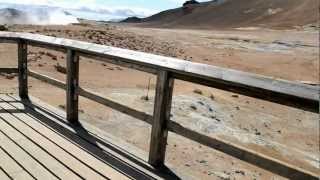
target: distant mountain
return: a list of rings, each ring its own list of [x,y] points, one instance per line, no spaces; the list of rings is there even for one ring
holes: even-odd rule
[[[186,2],[182,7],[161,12],[152,16],[138,20],[136,20],[140,25],[150,27],[177,28],[193,28],[197,29],[228,28],[249,27],[254,26],[272,28],[290,28],[294,26],[298,26],[315,23],[318,21],[319,13],[319,0],[216,0],[202,3],[198,3],[192,0]],[[125,21],[131,20],[130,18]]]
[[[138,23],[142,22],[142,18],[136,17],[129,17],[125,19],[120,22],[127,23]]]

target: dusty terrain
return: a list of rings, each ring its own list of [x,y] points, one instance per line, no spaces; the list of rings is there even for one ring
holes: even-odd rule
[[[316,29],[275,30],[250,28],[246,29],[214,30],[191,30],[153,29],[123,26],[103,25],[37,26],[18,25],[9,27],[9,31],[21,31],[82,40],[168,56],[176,57],[190,61],[225,67],[311,84],[319,84],[319,54],[318,33]],[[211,136],[217,136],[280,159],[319,174],[319,115],[239,95],[180,81],[176,81],[173,104],[172,119],[188,127]],[[280,179],[282,178],[226,155],[173,134],[169,134],[167,161],[171,167],[196,179]],[[80,71],[80,86],[94,90],[116,101],[145,112],[152,114],[155,79],[152,75],[105,63],[97,62],[91,59],[81,58]],[[81,118],[95,125],[102,130],[117,136],[146,151],[148,150],[150,131],[150,126],[120,113],[116,112],[85,99],[80,99]],[[29,68],[61,80],[65,80],[63,69],[65,65],[65,55],[54,51],[31,47],[29,51]],[[52,87],[30,78],[30,94],[63,109],[65,104],[65,95],[63,91]],[[16,67],[16,45],[0,44],[0,67]],[[17,78],[13,76],[0,76],[0,92],[17,92]],[[149,80],[151,89],[148,93],[150,100],[146,101],[142,97],[147,95],[147,88]]]

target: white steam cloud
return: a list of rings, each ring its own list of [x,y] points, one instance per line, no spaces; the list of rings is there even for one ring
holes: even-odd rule
[[[48,9],[42,10],[36,9],[38,10],[27,11],[19,10],[11,8],[3,8],[5,9],[0,9],[0,24],[23,24],[44,25],[65,25],[73,23],[78,23],[78,22],[77,18],[68,13],[64,11],[59,9],[49,10]]]

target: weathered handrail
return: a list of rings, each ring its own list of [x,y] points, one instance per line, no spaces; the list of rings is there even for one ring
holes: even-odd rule
[[[73,40],[52,37],[26,33],[0,32],[0,42],[7,43],[18,43],[18,69],[13,68],[0,68],[0,72],[8,73],[13,72],[19,72],[19,93],[22,98],[28,98],[27,78],[28,74],[33,77],[67,91],[67,120],[72,123],[78,123],[78,95],[82,96],[144,121],[152,125],[151,139],[149,157],[149,163],[155,167],[162,166],[164,163],[168,130],[210,147],[211,147],[285,177],[292,179],[316,179],[317,175],[297,167],[275,159],[263,155],[256,152],[218,138],[209,137],[186,128],[170,120],[170,115],[172,95],[174,79],[178,79],[196,83],[253,97],[317,113],[319,112],[319,86],[312,86],[234,70],[196,63],[186,61],[177,59],[117,48]],[[102,97],[97,94],[81,88],[78,83],[79,69],[79,56],[85,56],[94,58],[97,60],[107,62],[158,75],[157,83],[154,112],[153,116],[135,110]],[[27,46],[29,45],[53,49],[67,53],[67,82],[65,83],[27,69]]]

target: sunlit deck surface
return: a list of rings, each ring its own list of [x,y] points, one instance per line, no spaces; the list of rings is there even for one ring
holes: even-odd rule
[[[97,135],[98,130],[83,124],[78,126],[70,126],[59,111],[35,99],[28,101],[21,101],[16,95],[10,94],[0,94],[0,180],[13,179],[43,179],[47,180],[52,179],[95,179],[93,180],[104,179],[174,179],[179,178],[168,171],[159,173],[149,166],[146,162],[127,151],[134,151],[134,148],[128,147],[128,145],[120,146],[118,141],[104,135],[103,136]]]

